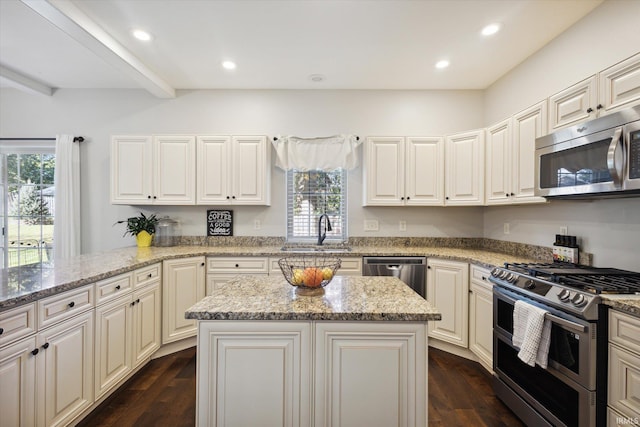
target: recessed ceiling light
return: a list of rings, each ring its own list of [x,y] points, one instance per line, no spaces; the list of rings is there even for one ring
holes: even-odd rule
[[[150,41],[152,37],[149,33],[143,30],[137,29],[136,29],[132,31],[133,36],[139,40],[144,41]]]
[[[492,35],[496,33],[500,30],[500,24],[494,23],[486,26],[482,29],[481,34],[484,36],[488,36]]]
[[[313,74],[309,76],[309,78],[312,82],[319,83],[324,81],[325,80],[325,76],[320,74]]]
[[[435,65],[436,68],[441,69],[447,68],[450,64],[448,60],[440,60],[442,61],[438,61]]]
[[[227,60],[222,62],[222,67],[228,70],[232,70],[236,69],[236,63],[232,61]]]

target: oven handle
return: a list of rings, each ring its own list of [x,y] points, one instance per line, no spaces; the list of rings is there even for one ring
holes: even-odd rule
[[[620,143],[620,139],[622,132],[622,127],[616,129],[610,143],[607,154],[607,165],[609,172],[616,187],[620,187],[622,184],[622,176],[623,172],[616,161],[616,154],[618,150]]]
[[[587,328],[583,325],[567,320],[547,312],[544,317],[552,322],[573,330],[577,332],[585,332]],[[508,296],[502,292],[498,292],[498,298],[502,299],[514,305],[516,301],[513,297]]]

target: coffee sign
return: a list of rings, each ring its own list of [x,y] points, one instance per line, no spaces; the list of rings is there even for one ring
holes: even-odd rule
[[[207,236],[233,236],[233,210],[207,210]]]

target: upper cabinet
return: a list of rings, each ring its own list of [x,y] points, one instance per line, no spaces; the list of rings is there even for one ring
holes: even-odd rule
[[[445,205],[482,205],[484,201],[484,129],[447,136],[446,141],[446,179]]]
[[[440,137],[368,137],[365,143],[365,151],[364,206],[402,206],[406,205],[423,206],[443,206],[444,158],[444,140]]]
[[[188,205],[195,203],[195,137],[191,136],[173,135],[171,136],[113,136],[111,143],[111,203],[116,204]]]
[[[512,139],[511,118],[497,124],[491,127],[486,130],[486,191],[485,198],[487,204],[500,204],[511,203],[512,185]]]
[[[270,159],[271,147],[265,136],[198,136],[197,141],[197,204],[216,205],[270,205]]]
[[[630,106],[640,102],[640,54],[637,54],[594,75],[550,97],[549,102],[549,133],[567,126],[580,123]]]
[[[227,205],[231,204],[254,205],[270,205],[271,147],[265,136],[202,136],[158,135],[154,136],[113,136],[111,144],[111,203],[137,205],[149,204],[160,205]]]

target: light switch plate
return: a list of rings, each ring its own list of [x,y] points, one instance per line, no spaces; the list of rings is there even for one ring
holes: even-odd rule
[[[379,229],[379,224],[378,220],[373,219],[375,220],[364,220],[364,231],[378,231]]]
[[[407,222],[403,220],[399,221],[399,231],[407,231]]]

